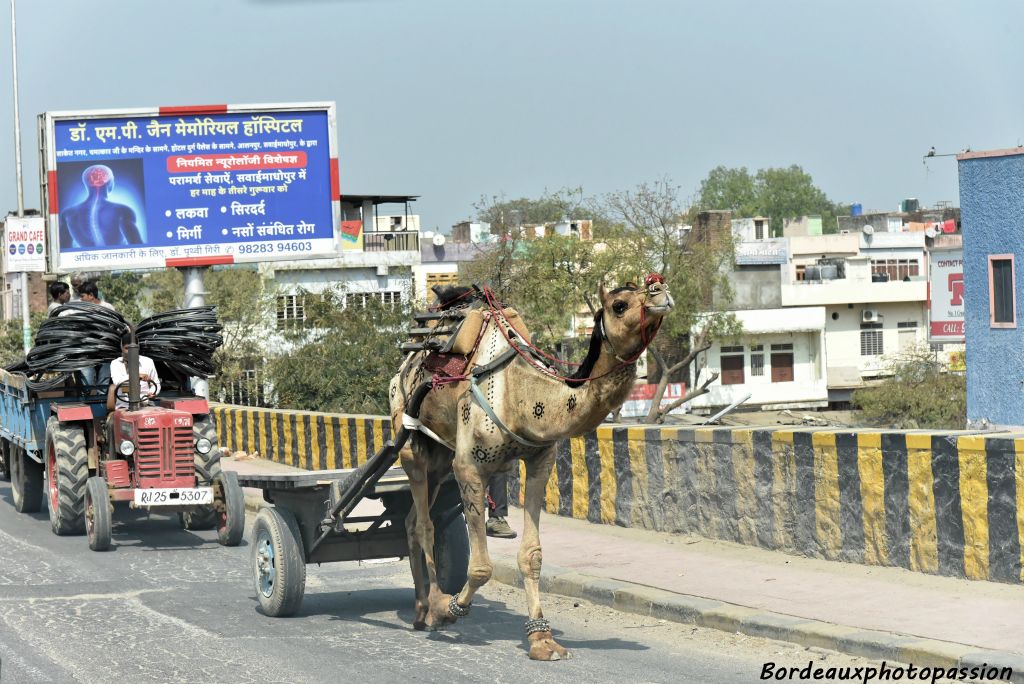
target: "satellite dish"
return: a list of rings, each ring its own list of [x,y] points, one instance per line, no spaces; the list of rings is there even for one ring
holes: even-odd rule
[[[438,233],[432,237],[432,244],[436,247],[440,247],[444,245],[446,241],[446,237],[442,234]]]
[[[927,238],[935,238],[938,232],[935,226],[928,226],[924,232]]]
[[[863,227],[863,233],[866,235],[873,235],[874,231],[874,229],[872,225],[868,224]]]

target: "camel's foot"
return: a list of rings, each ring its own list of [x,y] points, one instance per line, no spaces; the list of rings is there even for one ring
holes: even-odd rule
[[[429,605],[425,602],[417,599],[415,606],[415,616],[413,624],[414,629],[421,631],[427,629],[427,620],[429,609]]]
[[[571,657],[568,650],[557,643],[552,636],[549,623],[541,617],[540,619],[531,620],[526,623],[526,628],[530,644],[529,657],[534,660],[547,661],[555,661]]]
[[[456,615],[451,612],[450,605],[455,599],[450,594],[436,593],[430,597],[429,606],[425,620],[425,628],[429,630],[436,630],[455,623],[458,617],[468,614],[468,610],[464,613]]]

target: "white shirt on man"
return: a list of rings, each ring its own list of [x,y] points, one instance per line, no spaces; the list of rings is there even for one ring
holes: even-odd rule
[[[160,382],[154,362],[149,357],[139,355],[139,369],[140,377],[147,374],[154,385],[140,379],[140,392],[143,396],[154,391],[159,394],[160,388]],[[111,382],[116,387],[123,383],[128,381],[129,377],[126,363],[123,357],[111,360],[110,368]],[[121,409],[128,408],[128,403],[116,397],[115,402],[116,408]]]

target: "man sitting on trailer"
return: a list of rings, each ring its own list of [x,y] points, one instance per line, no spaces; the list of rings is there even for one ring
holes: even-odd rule
[[[121,340],[122,357],[113,360],[110,365],[111,384],[108,393],[107,406],[108,410],[128,408],[128,403],[121,398],[116,396],[118,386],[130,380],[126,361],[128,353],[128,346],[131,342],[132,338],[130,333],[125,333]],[[139,354],[139,369],[140,395],[145,406],[149,397],[154,396],[160,392],[160,380],[154,362],[150,358]],[[123,390],[121,394],[127,394]]]

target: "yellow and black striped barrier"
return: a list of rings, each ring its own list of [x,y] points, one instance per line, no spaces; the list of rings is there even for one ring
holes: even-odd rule
[[[313,470],[357,467],[382,448],[391,437],[391,421],[380,416],[331,414],[315,412],[266,409],[211,403],[211,411],[215,420],[221,445],[231,450],[258,453],[260,457],[288,465]]]
[[[763,429],[600,426],[595,432],[558,443],[554,468],[546,487],[546,509],[551,513],[606,524],[694,534],[827,559],[899,567],[927,573],[1010,582],[1024,582],[1024,435],[953,432],[840,431],[828,429]],[[213,405],[222,444],[234,451],[258,452],[264,458],[308,469],[355,467],[392,437],[387,418]],[[511,499],[522,501],[523,464],[510,479]]]

